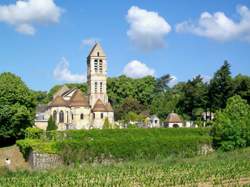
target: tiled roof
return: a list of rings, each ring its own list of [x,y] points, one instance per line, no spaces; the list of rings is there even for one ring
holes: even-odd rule
[[[107,112],[113,112],[113,109],[110,103],[107,103],[106,106]]]
[[[74,92],[74,93],[71,99],[70,98],[70,102],[69,105],[74,107],[78,107],[82,106],[87,107],[89,106],[88,101],[88,97],[84,96],[82,92],[78,89]]]
[[[180,118],[178,114],[174,113],[170,113],[167,118],[166,121],[168,123],[182,123],[182,119]]]
[[[98,99],[95,104],[92,110],[94,112],[107,112],[108,111],[106,107],[100,99]]]
[[[68,106],[67,100],[66,102],[63,98],[64,97],[58,96],[54,99],[53,100],[49,105],[51,107],[55,107]]]

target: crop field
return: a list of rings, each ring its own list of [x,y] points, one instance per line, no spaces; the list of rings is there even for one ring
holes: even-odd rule
[[[60,168],[48,171],[19,171],[14,173],[8,172],[5,170],[0,171],[0,186],[6,187],[10,186],[11,187],[16,186],[20,187],[31,186],[63,186],[67,187],[72,186],[88,186],[92,187],[99,186],[105,187],[116,186],[163,186],[173,186],[177,185],[186,186],[209,186],[220,185],[229,186],[229,184],[233,186],[250,186],[250,148],[247,148],[231,152],[223,153],[216,152],[206,156],[200,156],[192,158],[185,158],[170,157],[163,159],[161,158],[149,161],[143,160],[126,162],[101,164],[99,163],[86,164],[75,166],[70,166],[66,168]]]

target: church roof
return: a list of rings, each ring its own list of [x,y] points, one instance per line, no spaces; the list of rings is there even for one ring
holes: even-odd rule
[[[110,103],[107,103],[106,106],[107,112],[113,112],[113,109]]]
[[[64,100],[62,96],[58,96],[54,99],[53,100],[49,105],[51,107],[55,107],[68,106],[68,105],[67,101]]]
[[[182,120],[178,114],[174,113],[170,113],[167,118],[166,121],[168,123],[182,123]]]
[[[101,100],[99,99],[98,99],[95,104],[92,110],[94,112],[108,112],[108,110]]]
[[[78,107],[82,106],[87,107],[89,106],[88,102],[88,98],[85,96],[83,94],[78,88],[74,93],[71,99],[70,100],[70,106],[77,107]]]
[[[102,57],[106,57],[106,55],[100,44],[100,43],[97,42],[93,47],[90,52],[88,57],[95,57],[99,56]]]
[[[62,94],[70,90],[65,84],[64,86],[63,86],[53,95],[53,99],[54,99],[58,96],[62,96]]]

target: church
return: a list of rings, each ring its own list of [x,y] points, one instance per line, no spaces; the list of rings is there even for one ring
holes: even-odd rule
[[[114,114],[113,109],[111,105],[108,100],[107,89],[107,61],[105,53],[99,43],[96,43],[90,52],[87,58],[87,75],[88,91],[87,95],[84,95],[81,90],[76,88],[70,89],[66,86],[64,86],[58,91],[54,94],[52,101],[48,105],[44,106],[39,106],[37,110],[35,124],[36,127],[46,130],[50,116],[55,120],[58,130],[77,129],[89,129],[96,128],[100,129],[103,128],[104,121],[108,119],[109,123],[114,123]]]

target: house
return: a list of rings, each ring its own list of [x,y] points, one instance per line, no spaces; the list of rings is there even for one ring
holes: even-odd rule
[[[106,56],[100,44],[96,43],[90,52],[87,58],[87,72],[88,94],[84,95],[81,90],[76,88],[70,89],[66,86],[64,86],[58,91],[53,95],[53,100],[45,107],[44,105],[44,110],[37,111],[35,123],[35,126],[39,128],[46,129],[48,124],[48,120],[50,116],[55,120],[58,130],[77,129],[86,129],[97,128],[102,129],[106,117],[110,123],[114,123],[114,114],[113,109],[111,105],[108,100],[107,89],[107,67]]]
[[[164,125],[165,127],[174,128],[172,127],[176,128],[180,127],[184,127],[184,125],[183,121],[179,115],[175,113],[171,113],[167,116],[167,120],[166,118]]]
[[[150,117],[148,125],[150,128],[159,128],[160,126],[160,119],[155,115],[154,115]]]

